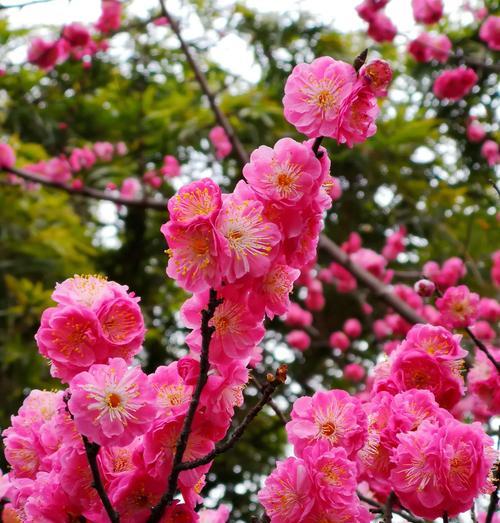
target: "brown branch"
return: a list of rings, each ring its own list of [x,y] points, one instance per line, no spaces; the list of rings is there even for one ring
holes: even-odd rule
[[[192,51],[183,38],[177,21],[170,15],[166,8],[164,0],[159,0],[162,14],[167,18],[172,29],[179,41],[181,48],[185,55],[190,65],[203,92],[206,96],[213,112],[218,123],[224,130],[233,145],[235,152],[242,166],[246,164],[249,160],[248,155],[227,117],[221,110],[216,101],[215,96],[208,84],[207,78],[199,66]]]
[[[500,462],[496,462],[495,469],[493,475],[493,481],[496,486],[495,490],[492,492],[485,521],[485,523],[493,523],[493,518],[496,512],[498,503],[499,496],[500,478]]]
[[[289,421],[286,416],[271,398],[268,403],[269,405],[279,418],[284,426],[285,425],[286,425]],[[264,391],[265,385],[261,383],[258,377],[254,375],[253,374],[252,378],[260,392],[263,393]]]
[[[465,327],[465,330],[474,343],[478,349],[482,351],[495,367],[500,374],[500,362],[496,361],[495,359],[488,349],[481,340],[478,339],[469,327]]]
[[[351,273],[359,283],[371,290],[376,297],[384,302],[391,307],[406,320],[413,324],[426,322],[415,310],[397,296],[382,282],[360,266],[352,262],[348,254],[343,251],[340,247],[326,236],[322,234],[319,241],[319,246],[332,257],[332,259]]]
[[[119,523],[120,519],[119,514],[114,509],[105,490],[99,471],[97,461],[97,457],[99,452],[100,446],[95,443],[90,442],[87,437],[82,434],[82,438],[85,448],[87,458],[91,471],[93,480],[92,487],[96,490],[109,518],[112,523]]]
[[[202,391],[208,379],[208,373],[210,365],[209,360],[209,351],[211,339],[216,327],[208,325],[213,317],[217,306],[222,303],[214,289],[210,289],[207,308],[201,311],[201,328],[202,344],[200,358],[200,370],[196,386],[190,401],[189,406],[176,447],[171,470],[167,484],[167,489],[159,501],[152,509],[149,517],[146,523],[159,523],[161,520],[167,507],[172,503],[177,489],[177,483],[179,475],[181,471],[180,467],[187,445],[193,421],[199,404]]]
[[[373,500],[363,495],[358,491],[357,495],[360,500],[369,505],[377,508],[377,512],[381,514],[385,514],[384,510],[384,506]],[[392,512],[412,523],[425,523],[424,521],[404,512],[400,510],[392,509]]]
[[[249,425],[253,420],[270,400],[272,395],[278,386],[286,381],[287,365],[281,365],[275,375],[269,374],[267,378],[268,381],[263,388],[262,396],[258,403],[249,411],[243,420],[233,431],[226,441],[220,443],[208,454],[200,458],[190,461],[180,463],[177,467],[179,471],[189,470],[205,464],[209,463],[217,456],[224,453],[233,447],[242,436]]]
[[[78,195],[93,199],[109,201],[119,205],[123,205],[129,207],[134,207],[154,209],[166,212],[167,206],[167,200],[147,199],[129,199],[120,197],[104,191],[88,187],[84,187],[80,189],[74,188],[69,185],[53,181],[37,174],[32,173],[16,168],[3,168],[2,170],[10,173],[30,182],[39,184],[43,186],[60,190],[72,195]]]
[[[14,9],[17,8],[21,9],[28,6],[36,4],[47,3],[53,0],[31,0],[20,4],[16,4],[10,5],[0,4],[0,10],[10,9]]]
[[[449,520],[448,513],[445,511],[443,514],[442,518],[443,522],[444,523],[449,523]]]
[[[97,444],[89,441],[85,435],[81,434],[82,439],[93,480],[91,485],[97,492],[100,499],[111,522],[112,523],[119,523],[120,519],[119,514],[114,509],[105,490],[100,474],[97,462],[97,457],[99,452],[100,446]],[[72,420],[75,418],[69,409],[68,403],[71,395],[69,391],[65,392],[63,399],[66,406],[65,408]]]
[[[383,520],[384,523],[392,523],[393,505],[395,500],[395,496],[394,492],[391,491],[388,496],[386,502],[384,509]]]

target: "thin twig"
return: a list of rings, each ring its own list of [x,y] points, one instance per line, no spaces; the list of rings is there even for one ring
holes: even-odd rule
[[[1,170],[13,174],[30,182],[39,184],[48,187],[58,189],[73,195],[78,195],[89,198],[101,200],[110,201],[116,204],[131,207],[138,207],[158,210],[166,212],[168,200],[164,199],[159,200],[155,199],[130,199],[117,196],[107,192],[85,186],[79,189],[73,187],[69,185],[53,181],[42,176],[16,168],[4,168]]]
[[[449,523],[449,520],[448,513],[445,511],[443,514],[442,518],[443,522],[444,523]]]
[[[206,309],[202,310],[201,328],[202,344],[200,358],[200,370],[196,386],[191,399],[190,403],[176,447],[171,470],[167,484],[167,489],[158,502],[152,509],[149,517],[146,523],[158,523],[162,518],[165,511],[172,502],[176,493],[178,477],[181,471],[179,467],[182,461],[188,442],[193,421],[199,404],[202,391],[208,379],[209,364],[209,349],[212,336],[215,331],[215,327],[209,324],[214,315],[216,307],[222,303],[214,289],[210,289],[209,296],[209,300]]]
[[[170,15],[166,8],[164,0],[159,0],[162,14],[168,21],[180,44],[181,48],[185,55],[191,67],[202,90],[208,99],[210,106],[219,125],[222,126],[233,146],[237,156],[242,166],[248,162],[249,158],[247,153],[229,121],[226,116],[221,110],[216,101],[214,93],[210,89],[206,76],[202,71],[197,62],[192,51],[183,38],[177,21]]]
[[[384,523],[392,523],[393,505],[395,500],[395,496],[394,492],[391,491],[388,496],[386,502],[384,509],[383,520]]]
[[[224,442],[217,444],[213,450],[203,457],[190,461],[180,463],[177,467],[179,471],[189,470],[205,464],[209,463],[217,456],[224,453],[233,447],[242,436],[249,425],[253,420],[270,400],[274,392],[279,385],[285,382],[287,366],[281,365],[275,375],[268,375],[268,381],[264,387],[261,398],[257,404],[249,411],[241,423],[234,430],[228,438]]]
[[[372,506],[378,508],[377,512],[384,514],[384,506],[373,500],[363,495],[358,491],[357,494],[359,499],[365,503]],[[412,523],[424,523],[424,521],[402,511],[393,509],[392,512]]]
[[[11,9],[17,8],[21,9],[28,6],[36,4],[47,3],[53,0],[31,0],[20,4],[14,4],[10,5],[0,4],[0,10]]]
[[[490,497],[490,500],[486,517],[485,523],[493,523],[493,518],[496,512],[498,503],[499,496],[500,478],[500,462],[496,462],[495,469],[493,475],[493,482],[496,488],[492,493]]]
[[[93,480],[92,487],[96,490],[109,518],[112,523],[119,523],[120,519],[119,514],[114,509],[105,490],[99,471],[97,461],[97,457],[99,452],[100,446],[95,443],[90,442],[87,437],[82,434],[82,438],[85,448],[87,458],[91,471]]]
[[[286,416],[276,404],[273,399],[269,399],[268,405],[269,403],[269,405],[279,418],[284,426],[285,425],[286,425],[289,421]],[[252,378],[257,387],[262,394],[264,391],[265,385],[261,383],[258,377],[254,375],[253,374]]]
[[[465,327],[465,330],[479,350],[481,350],[492,363],[495,367],[500,374],[500,362],[496,361],[495,359],[488,349],[481,340],[478,339],[469,327]]]
[[[89,463],[93,481],[91,486],[96,490],[109,518],[112,523],[119,523],[120,519],[119,514],[114,509],[105,490],[100,474],[97,462],[97,457],[99,452],[100,446],[97,444],[89,441],[85,435],[81,434],[82,439],[84,446],[88,463]],[[69,408],[68,404],[71,394],[67,390],[63,398],[66,405],[66,410],[73,421],[74,417]]]

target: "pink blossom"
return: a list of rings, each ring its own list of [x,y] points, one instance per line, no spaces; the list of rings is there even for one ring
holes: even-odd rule
[[[346,351],[350,345],[350,341],[344,332],[340,331],[336,331],[331,334],[329,338],[329,344],[332,349],[338,349],[342,351]]]
[[[112,160],[114,152],[113,144],[109,142],[96,142],[93,146],[93,150],[97,158],[100,160],[108,162]]]
[[[395,492],[404,506],[416,515],[430,519],[436,519],[446,511],[451,518],[469,509],[475,497],[481,493],[493,490],[488,475],[495,458],[492,440],[484,432],[480,424],[467,425],[450,418],[441,426],[426,421],[415,431],[399,435],[400,443],[394,454],[394,468],[391,474],[391,482]]]
[[[115,144],[115,150],[116,154],[120,156],[124,156],[127,154],[128,150],[127,145],[125,144],[126,143],[122,141]]]
[[[373,17],[377,11],[383,8],[390,0],[365,0],[355,8],[359,16],[364,20],[369,22]]]
[[[386,273],[386,269],[387,260],[382,256],[370,249],[362,248],[352,254],[351,257],[353,263],[360,265],[378,279],[384,280]]]
[[[457,257],[453,257],[446,260],[443,264],[441,268],[436,262],[432,261],[425,263],[423,267],[423,273],[425,277],[432,281],[442,290],[454,285],[466,274],[466,268],[463,260]]]
[[[90,367],[89,372],[83,372],[72,379],[70,386],[71,397],[68,404],[71,413],[73,414],[78,431],[85,435],[92,441],[100,445],[111,445],[124,446],[129,444],[137,436],[143,434],[157,412],[153,402],[153,393],[148,384],[147,377],[139,368],[128,368],[126,362],[120,358],[109,359],[109,365],[96,364]]]
[[[164,26],[169,24],[168,19],[165,17],[160,17],[154,20],[153,19],[153,24],[157,26]]]
[[[102,0],[101,6],[102,10],[100,17],[95,25],[96,29],[105,34],[116,30],[120,28],[121,22],[121,6],[120,1],[116,0]]]
[[[398,392],[414,389],[423,389],[430,390],[434,395],[438,403],[444,408],[451,408],[458,402],[463,394],[463,380],[460,374],[461,362],[455,362],[441,361],[432,355],[419,349],[420,348],[400,348],[391,354],[392,363],[389,380]]]
[[[216,155],[217,159],[222,159],[226,157],[231,153],[232,149],[232,144],[223,127],[219,126],[215,126],[209,133],[209,138],[213,146],[216,150]]]
[[[386,243],[382,251],[382,255],[388,260],[395,260],[400,253],[404,252],[405,246],[406,231],[405,227],[400,227],[387,238]]]
[[[312,325],[313,318],[311,313],[303,309],[295,302],[291,302],[285,317],[284,321],[287,325],[295,327],[307,327]]]
[[[166,155],[163,160],[163,165],[160,170],[162,174],[165,178],[170,179],[174,178],[180,175],[180,165],[176,157],[171,155]]]
[[[384,60],[376,59],[371,61],[360,69],[359,76],[370,88],[373,94],[378,97],[382,97],[387,96],[388,88],[392,80],[393,73],[390,64]]]
[[[463,66],[458,67],[458,68],[446,70],[439,74],[434,83],[433,87],[433,91],[437,98],[442,99],[446,99],[452,101],[458,101],[468,94],[476,84],[478,79],[477,75],[473,69]]]
[[[493,322],[500,321],[500,303],[493,298],[482,298],[479,303],[478,308],[478,317]]]
[[[64,27],[63,32],[63,37],[68,44],[72,47],[86,47],[89,43],[91,38],[88,29],[80,23],[74,22]]]
[[[335,138],[339,144],[345,144],[351,148],[354,144],[364,142],[368,138],[374,135],[377,129],[375,121],[380,111],[376,98],[372,91],[370,85],[364,86],[363,81],[359,81],[350,94],[342,103],[339,115],[338,128]]]
[[[256,193],[264,199],[276,202],[282,205],[297,205],[299,201],[305,198],[309,199],[313,191],[313,186],[317,187],[321,172],[321,165],[310,147],[299,143],[289,138],[283,138],[276,143],[273,149],[266,146],[262,146],[252,152],[249,163],[243,168],[243,174]]]
[[[362,330],[362,326],[359,320],[355,318],[349,318],[344,322],[343,326],[343,330],[348,337],[353,339],[361,336]]]
[[[397,28],[386,14],[381,11],[376,11],[369,21],[368,34],[373,39],[377,42],[392,42],[395,37],[397,33]]]
[[[120,190],[120,196],[123,198],[132,200],[138,197],[141,190],[141,183],[136,177],[130,177],[123,180]]]
[[[433,295],[435,291],[435,285],[432,281],[425,279],[420,279],[414,284],[414,289],[417,294],[422,297],[429,297]]]
[[[492,258],[491,277],[492,282],[496,287],[500,287],[500,249],[492,254]]]
[[[314,484],[317,504],[329,509],[342,509],[352,504],[355,498],[355,494],[357,483],[357,473],[355,463],[348,459],[345,449],[339,447],[333,448],[325,452],[321,445],[314,445],[305,449],[303,455],[303,459],[310,472]]]
[[[321,444],[326,450],[336,447],[341,447],[346,450],[348,457],[353,456],[363,445],[366,438],[367,422],[366,416],[360,406],[359,400],[342,390],[318,391],[311,397],[301,397],[295,401],[291,415],[291,421],[286,424],[289,441],[293,444],[296,455],[301,456],[307,446]]]
[[[413,14],[416,22],[420,23],[429,24],[433,24],[439,21],[443,14],[443,5],[442,0],[412,0],[412,4]]]
[[[493,16],[488,16],[482,25],[479,32],[479,37],[487,43],[488,47],[494,51],[500,51],[500,16],[495,16],[491,15]]]
[[[352,65],[327,57],[316,58],[311,64],[299,64],[294,68],[285,85],[285,94],[283,100],[285,118],[301,132],[310,138],[321,136],[335,137],[337,133],[339,114],[344,101],[350,93],[356,80],[356,73]]]
[[[468,384],[469,390],[479,401],[486,411],[487,416],[491,416],[500,414],[500,375],[495,368],[492,362],[486,356],[483,352],[478,351],[473,366],[470,370],[468,376]],[[491,347],[488,349],[496,361],[500,361],[500,349],[495,349]]]
[[[313,482],[305,462],[301,459],[291,457],[283,461],[278,461],[276,468],[266,479],[264,486],[258,493],[258,497],[272,523],[288,523],[292,521],[299,521],[308,515],[312,508],[314,500]]]
[[[442,327],[425,324],[416,324],[410,329],[401,345],[400,351],[419,350],[427,353],[441,361],[451,361],[460,359],[466,357],[468,353],[460,347],[461,335],[454,335],[446,329]]]
[[[260,285],[256,290],[254,300],[258,301],[262,300],[265,311],[268,317],[272,319],[276,315],[281,315],[286,313],[290,306],[290,294],[293,290],[294,281],[299,277],[300,271],[286,265],[277,263],[273,263],[268,271],[264,276]]]
[[[436,300],[436,306],[441,315],[441,322],[446,326],[453,328],[463,328],[471,325],[476,318],[478,313],[479,295],[470,292],[467,286],[462,285],[455,287],[451,287],[447,289],[442,297]]]
[[[337,263],[333,262],[329,267],[332,276],[338,292],[343,293],[347,293],[352,291],[357,288],[357,280],[353,277],[349,271]]]
[[[94,165],[96,161],[96,157],[94,153],[91,149],[85,147],[83,148],[77,148],[73,149],[70,155],[69,160],[70,167],[73,172],[78,172],[84,169],[90,169]]]
[[[495,141],[491,140],[486,140],[483,144],[481,148],[481,155],[485,158],[487,162],[490,167],[494,166],[500,162],[500,157],[499,146]]]
[[[310,337],[305,331],[299,330],[292,330],[285,338],[287,343],[291,346],[302,351],[303,351],[309,348],[311,341]]]
[[[96,360],[96,353],[107,354],[107,350],[99,340],[99,323],[94,312],[82,306],[72,305],[46,309],[42,316],[41,325],[35,336],[40,353],[50,359],[57,366],[52,368],[52,374],[59,377],[66,382],[80,371],[85,370]]]
[[[445,63],[448,59],[452,48],[452,44],[449,38],[445,35],[436,35],[423,32],[416,39],[412,40],[408,46],[408,51],[417,62],[430,62],[431,60],[435,60],[441,63]]]
[[[10,169],[15,166],[16,158],[14,151],[11,146],[5,143],[0,143],[0,169]]]
[[[169,199],[168,206],[171,221],[181,225],[186,226],[201,222],[209,222],[214,223],[221,207],[221,192],[219,186],[209,178],[205,178],[183,186],[173,197]]]
[[[51,41],[51,42],[44,40],[41,38],[36,38],[31,41],[28,51],[28,61],[45,71],[50,71],[60,60],[64,58],[64,52],[61,40]]]
[[[225,268],[225,278],[231,283],[247,274],[254,276],[261,276],[269,269],[272,260],[271,251],[281,238],[278,228],[275,224],[264,219],[262,203],[256,199],[237,194],[238,186],[236,191],[225,198],[220,212],[216,221],[216,230],[227,240],[230,256],[230,260]],[[243,182],[239,182],[240,189],[246,187]]]
[[[356,363],[352,363],[345,366],[343,370],[343,374],[346,379],[355,383],[362,381],[365,376],[366,372],[364,368],[360,365]]]
[[[218,509],[203,509],[198,512],[200,518],[198,523],[225,523],[228,521],[230,514],[230,509],[227,505],[221,504]]]
[[[42,164],[42,175],[43,175],[50,179],[50,180],[61,184],[67,182],[71,179],[72,174],[70,165],[67,159],[63,157],[59,157],[57,158],[53,158]]]
[[[215,329],[211,342],[210,350],[211,360],[215,362],[227,363],[227,358],[233,358],[242,359],[247,358],[252,351],[254,346],[262,340],[265,331],[262,325],[262,315],[252,313],[248,306],[248,297],[240,293],[233,295],[228,291],[223,290],[219,294],[223,299],[223,303],[217,307],[210,323]],[[199,352],[201,348],[201,311],[208,304],[208,291],[195,295],[184,303],[181,309],[181,315],[186,326],[194,330],[186,338],[187,343],[194,352]]]
[[[466,134],[469,141],[473,143],[477,143],[482,141],[486,137],[486,132],[483,126],[474,118],[470,118],[467,124]]]

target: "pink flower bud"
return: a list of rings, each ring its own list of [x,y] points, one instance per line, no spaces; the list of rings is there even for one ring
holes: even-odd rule
[[[350,341],[344,332],[340,331],[336,331],[331,334],[329,340],[330,347],[333,349],[337,348],[343,352],[348,349],[350,345]]]
[[[429,297],[433,295],[435,291],[435,285],[432,281],[425,279],[421,279],[414,284],[414,289],[417,294],[422,297]]]

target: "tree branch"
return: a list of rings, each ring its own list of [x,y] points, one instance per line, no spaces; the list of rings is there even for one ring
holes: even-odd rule
[[[443,522],[444,523],[449,523],[449,520],[448,513],[445,511],[443,514],[442,518]]]
[[[209,349],[212,336],[216,328],[209,325],[210,321],[213,317],[217,306],[222,303],[222,300],[217,298],[216,290],[210,288],[208,305],[201,313],[202,318],[201,325],[202,344],[200,358],[200,370],[198,380],[190,402],[189,406],[176,447],[171,472],[168,479],[166,492],[163,495],[160,500],[152,509],[149,517],[146,523],[159,523],[163,516],[166,509],[172,502],[176,492],[178,478],[181,471],[180,467],[187,445],[194,417],[199,404],[202,391],[208,379],[209,364]]]
[[[395,496],[394,492],[391,491],[388,496],[386,502],[384,509],[383,522],[386,523],[392,523],[393,505],[395,500]]]
[[[351,273],[357,280],[361,284],[371,290],[376,297],[384,302],[391,307],[406,320],[412,324],[421,323],[426,323],[424,319],[419,315],[408,305],[398,297],[382,282],[360,266],[352,262],[348,254],[344,252],[341,248],[326,236],[322,234],[319,241],[319,246],[332,257],[332,259]]]
[[[280,419],[283,425],[286,425],[289,421],[286,416],[280,409],[272,399],[270,398],[268,402],[269,405],[276,414]],[[265,385],[261,383],[258,377],[254,375],[253,374],[252,378],[260,392],[263,393],[264,391]]]
[[[100,446],[94,443],[89,442],[88,438],[82,434],[82,438],[85,448],[87,458],[91,471],[93,480],[92,487],[96,490],[109,518],[112,523],[119,523],[120,519],[119,514],[114,509],[107,494],[101,479],[97,462],[97,457],[99,452]]]
[[[39,184],[48,187],[60,190],[72,195],[78,195],[89,198],[100,200],[110,201],[116,204],[131,207],[149,208],[166,212],[167,206],[167,200],[147,199],[129,199],[114,195],[110,193],[89,187],[85,187],[78,189],[65,184],[53,181],[37,174],[32,173],[16,168],[4,168],[0,170],[10,173],[30,182]]]
[[[21,9],[28,6],[36,4],[47,3],[53,0],[30,0],[23,3],[10,5],[0,4],[0,10],[11,9],[17,8]]]
[[[485,523],[492,523],[494,516],[496,513],[498,502],[499,497],[500,477],[500,462],[497,462],[495,468],[493,475],[493,481],[496,487],[494,491],[491,495],[487,513]]]
[[[378,508],[377,512],[382,513],[380,514],[385,514],[384,510],[384,506],[373,500],[363,495],[358,491],[357,494],[359,499],[365,503],[372,506]],[[402,511],[398,510],[392,509],[392,513],[396,514],[403,518],[412,523],[425,523],[424,521]]]
[[[84,446],[88,463],[89,463],[93,481],[91,486],[96,490],[100,498],[111,523],[119,523],[120,519],[119,514],[114,509],[105,490],[104,486],[101,479],[97,462],[97,457],[99,452],[100,446],[97,444],[89,441],[85,435],[81,434],[82,439]],[[63,399],[66,405],[66,409],[72,420],[75,418],[69,409],[68,403],[71,393],[67,390]]]
[[[492,363],[495,367],[500,374],[500,362],[496,361],[495,359],[488,349],[481,340],[478,339],[469,327],[465,327],[465,330],[474,343],[477,347],[477,348],[481,350]]]
[[[242,436],[249,425],[263,408],[270,400],[272,395],[278,386],[286,381],[286,377],[287,365],[281,365],[275,375],[269,374],[267,377],[267,382],[263,389],[262,396],[258,403],[249,411],[241,423],[234,430],[230,436],[224,442],[217,444],[215,448],[208,454],[198,459],[180,463],[177,467],[179,471],[189,470],[211,462],[215,457],[231,449]]]
[[[224,130],[231,142],[241,165],[245,165],[249,160],[248,155],[227,117],[220,109],[216,101],[215,96],[208,84],[207,78],[199,66],[195,58],[193,53],[183,38],[177,21],[170,15],[166,8],[164,0],[159,0],[162,14],[168,20],[171,27],[178,39],[182,50],[193,71],[202,90],[208,99],[211,108],[218,123]]]

